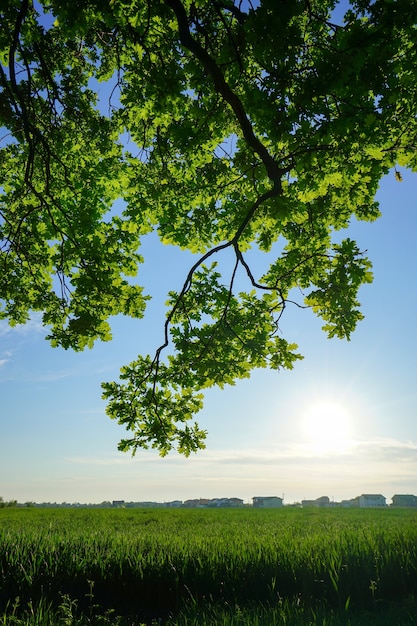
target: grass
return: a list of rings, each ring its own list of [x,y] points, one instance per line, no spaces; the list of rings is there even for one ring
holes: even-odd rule
[[[158,623],[174,626],[201,625],[273,624],[371,626],[417,625],[417,510],[335,510],[297,509],[269,510],[243,509],[231,510],[139,509],[127,510],[67,509],[0,509],[0,624],[14,625],[29,624],[33,626],[97,624],[133,625]]]

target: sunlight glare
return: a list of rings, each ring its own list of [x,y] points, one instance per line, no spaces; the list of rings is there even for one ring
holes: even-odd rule
[[[349,448],[351,444],[351,421],[348,409],[335,401],[318,401],[306,409],[303,418],[302,426],[303,432],[313,452],[320,453],[337,453],[346,452]]]

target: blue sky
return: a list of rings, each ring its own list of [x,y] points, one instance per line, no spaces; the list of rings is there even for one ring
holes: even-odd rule
[[[321,323],[311,312],[289,309],[282,322],[283,336],[298,343],[305,360],[298,362],[293,371],[256,371],[251,378],[223,391],[210,389],[198,423],[209,431],[206,450],[186,460],[175,453],[162,460],[154,451],[139,452],[135,458],[117,451],[117,444],[125,431],[106,416],[99,383],[117,378],[120,367],[134,359],[138,353],[152,353],[161,342],[167,289],[180,287],[191,260],[190,256],[160,245],[150,237],[142,245],[146,261],[139,278],[154,297],[144,320],[114,319],[114,340],[81,354],[52,348],[44,339],[45,331],[36,317],[29,325],[13,329],[0,324],[0,495],[5,499],[66,502],[99,502],[113,499],[162,501],[200,497],[236,496],[248,501],[255,495],[279,495],[289,502],[326,495],[337,500],[365,493],[383,493],[389,502],[394,493],[417,493],[416,364],[417,334],[415,316],[417,305],[417,175],[402,169],[404,182],[398,183],[392,173],[382,181],[378,195],[383,216],[373,224],[354,224],[350,232],[374,262],[374,283],[361,288],[360,297],[365,318],[349,341],[328,340],[321,330]]]

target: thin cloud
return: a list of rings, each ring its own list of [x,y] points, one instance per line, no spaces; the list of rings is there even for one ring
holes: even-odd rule
[[[255,449],[227,450],[213,452],[208,450],[203,451],[190,458],[190,462],[197,457],[203,458],[208,462],[212,462],[224,464],[259,465],[269,465],[285,461],[311,461],[316,460],[322,462],[337,460],[342,457],[344,461],[350,459],[369,456],[386,460],[399,458],[410,457],[417,459],[417,442],[396,440],[396,439],[381,438],[370,440],[349,440],[345,450],[340,453],[340,450],[323,452],[317,451],[309,444],[279,444],[273,447]]]
[[[65,457],[64,460],[67,463],[71,465],[96,466],[114,466],[129,465],[132,461],[132,457],[122,456],[122,452],[120,457],[108,456],[110,457],[87,457],[89,456],[83,457],[80,456],[76,457]]]
[[[12,354],[13,354],[11,350],[4,350],[0,356],[0,368],[4,367],[5,365],[11,361]]]
[[[387,464],[417,462],[417,442],[403,441],[392,439],[377,439],[366,441],[352,441],[349,449],[346,453],[328,454],[315,453],[309,446],[293,445],[279,445],[274,450],[259,448],[261,449],[221,450],[217,451],[203,450],[187,459],[174,452],[162,459],[156,451],[148,450],[139,450],[135,457],[121,453],[107,457],[69,457],[64,460],[72,464],[93,465],[110,465],[154,464],[161,466],[182,466],[188,468],[192,466],[209,467],[229,466],[240,467],[262,467],[264,472],[265,466],[292,465],[336,467],[351,461],[359,462],[381,462]]]
[[[32,314],[30,319],[24,324],[18,324],[14,326],[10,326],[6,320],[0,320],[0,337],[8,334],[15,333],[24,336],[36,334],[46,334],[47,330],[42,322],[42,314],[37,312]]]
[[[52,382],[80,375],[76,370],[59,370],[57,371],[51,371],[40,374],[38,374],[28,377],[29,382],[37,382],[41,383],[46,382]]]

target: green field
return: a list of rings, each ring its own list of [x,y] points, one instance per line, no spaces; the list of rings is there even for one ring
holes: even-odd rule
[[[300,509],[264,510],[250,509],[174,509],[5,509],[0,509],[0,624],[58,625],[104,624],[137,625],[141,624],[198,625],[278,624],[407,626],[417,624],[417,511],[388,509],[384,510]]]

